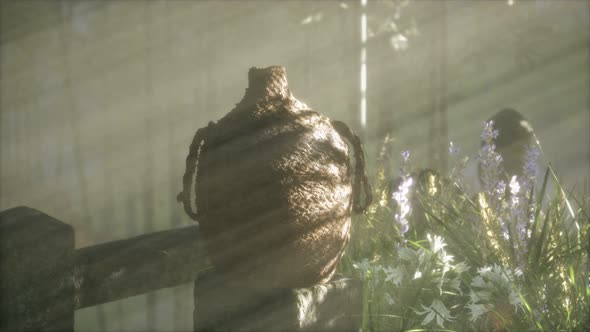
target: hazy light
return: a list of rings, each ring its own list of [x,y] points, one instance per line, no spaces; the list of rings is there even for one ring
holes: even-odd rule
[[[361,41],[363,44],[366,43],[367,39],[367,17],[365,12],[363,12],[361,18]]]
[[[367,78],[366,67],[366,62],[363,61],[361,64],[361,80],[360,85],[361,91],[363,94],[363,96],[365,91],[366,93],[366,82]]]
[[[361,63],[366,63],[366,47],[362,47],[361,52]]]
[[[308,16],[301,21],[301,25],[305,25],[320,22],[323,18],[323,14],[322,12],[318,12]]]
[[[361,125],[364,129],[366,126],[366,120],[367,116],[366,107],[366,99],[364,96],[361,100]]]

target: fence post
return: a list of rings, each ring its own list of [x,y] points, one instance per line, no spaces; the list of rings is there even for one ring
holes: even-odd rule
[[[195,281],[194,292],[194,304],[193,323],[195,332],[214,331],[359,331],[361,325],[362,299],[362,284],[357,280],[347,278],[337,277],[332,281],[324,285],[317,285],[309,288],[295,289],[254,290],[229,286],[219,274],[212,271],[203,275]]]
[[[75,248],[74,239],[74,232],[71,226],[33,209],[25,207],[18,207],[1,212],[0,218],[0,331],[74,331],[74,288],[71,258]]]

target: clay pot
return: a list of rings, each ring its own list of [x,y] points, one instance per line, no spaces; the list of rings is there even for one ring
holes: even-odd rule
[[[286,72],[283,67],[276,66],[262,69],[253,68],[248,72],[249,85],[243,98],[232,111],[217,122],[197,131],[187,158],[187,170],[184,177],[184,189],[178,198],[184,203],[186,212],[198,222],[211,260],[217,271],[227,275],[230,282],[254,288],[299,288],[327,282],[332,276],[349,240],[352,210],[361,211],[370,203],[371,195],[364,168],[363,150],[357,137],[342,122],[332,122],[293,97],[287,86]],[[355,176],[349,159],[350,151],[345,139],[351,140],[355,150]],[[364,204],[360,203],[360,191],[365,190]],[[190,188],[196,170],[195,189]],[[191,207],[192,202],[196,207],[196,213]]]

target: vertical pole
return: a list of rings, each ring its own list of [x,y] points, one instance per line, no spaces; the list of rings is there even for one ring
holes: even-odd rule
[[[360,120],[362,132],[363,137],[366,145],[367,133],[367,93],[366,95],[367,87],[367,4],[368,0],[360,0],[361,4],[361,43],[360,66]]]

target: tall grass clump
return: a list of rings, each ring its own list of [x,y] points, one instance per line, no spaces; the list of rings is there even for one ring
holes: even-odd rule
[[[542,151],[538,140],[528,148],[521,174],[507,176],[502,168],[502,156],[496,152],[493,142],[498,134],[488,121],[482,132],[483,143],[478,155],[482,190],[478,193],[470,193],[461,177],[467,161],[451,142],[449,151],[453,166],[448,174],[443,176],[432,170],[412,170],[409,151],[402,152],[402,165],[399,174],[388,176],[383,162],[378,165],[375,193],[377,201],[368,212],[354,221],[352,240],[341,268],[345,273],[357,275],[363,282],[362,331],[420,331],[424,330],[531,331],[590,330],[590,290],[589,283],[590,223],[587,197],[576,197],[563,188],[551,166],[546,164],[544,174],[535,173]]]

